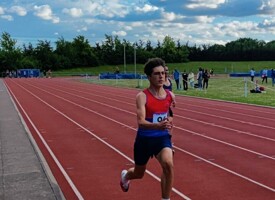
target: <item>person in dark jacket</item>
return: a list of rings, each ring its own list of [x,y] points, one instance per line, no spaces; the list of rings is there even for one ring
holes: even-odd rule
[[[203,73],[203,89],[207,89],[208,87],[208,83],[210,76],[210,74],[209,74],[207,69],[205,69]]]
[[[188,90],[188,74],[185,69],[182,74],[182,77],[183,81],[182,79],[183,83],[183,88],[184,90]]]

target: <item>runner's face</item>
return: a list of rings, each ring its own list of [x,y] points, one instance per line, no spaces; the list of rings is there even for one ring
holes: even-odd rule
[[[162,86],[164,82],[165,78],[165,70],[163,66],[159,66],[154,68],[153,67],[153,71],[150,77],[150,80],[151,84],[152,84],[156,86]]]

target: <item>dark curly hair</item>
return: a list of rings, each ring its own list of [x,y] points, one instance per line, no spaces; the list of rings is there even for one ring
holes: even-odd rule
[[[165,65],[165,61],[160,58],[156,57],[157,58],[150,58],[145,64],[144,68],[144,72],[147,76],[151,76],[152,72],[153,72],[153,68],[160,66],[161,66],[165,67],[166,63]]]

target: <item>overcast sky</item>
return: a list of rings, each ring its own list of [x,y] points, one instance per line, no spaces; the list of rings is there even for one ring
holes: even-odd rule
[[[190,44],[224,44],[230,41],[245,37],[267,41],[275,40],[275,0],[0,0],[0,33],[8,32],[12,38],[17,40],[18,45],[31,43],[36,46],[38,40],[49,40],[53,46],[55,41],[62,37],[66,40],[70,41],[79,35],[83,35],[92,45],[105,39],[105,34],[110,35],[117,35],[121,40],[125,39],[131,42],[135,42],[140,40],[145,41],[149,40],[154,43],[159,40],[161,42],[166,35],[170,35],[176,42],[179,38],[183,45],[187,42]]]

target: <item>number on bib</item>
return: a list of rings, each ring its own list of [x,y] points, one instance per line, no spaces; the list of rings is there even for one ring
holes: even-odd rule
[[[158,123],[166,119],[167,117],[167,113],[156,113],[158,114],[153,114],[153,123]]]

